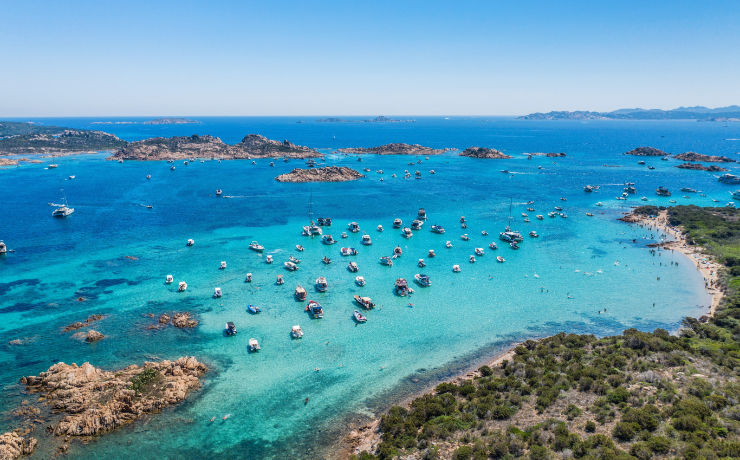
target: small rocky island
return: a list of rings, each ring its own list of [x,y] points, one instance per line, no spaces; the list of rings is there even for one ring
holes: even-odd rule
[[[460,156],[464,156],[473,158],[488,159],[505,159],[512,158],[511,156],[503,153],[495,149],[482,147],[469,147],[460,153]]]
[[[366,176],[351,168],[345,167],[330,166],[328,167],[306,169],[296,168],[289,173],[283,174],[276,177],[275,180],[279,182],[306,183],[304,182],[340,182],[356,180]]]
[[[729,171],[725,168],[720,167],[715,165],[706,166],[699,163],[684,163],[676,166],[676,167],[682,169],[700,170],[710,172],[722,172]]]
[[[716,156],[701,154],[694,152],[686,152],[680,154],[674,155],[673,158],[684,161],[689,162],[735,162],[736,160],[723,156]]]
[[[638,147],[634,149],[624,153],[625,155],[642,156],[659,156],[663,157],[669,154],[657,148],[646,146],[644,147]]]
[[[448,149],[436,149],[429,147],[422,146],[418,144],[393,143],[383,145],[374,147],[363,148],[359,147],[351,148],[342,148],[338,149],[338,152],[348,154],[366,154],[389,155],[422,155],[426,156],[431,155],[438,155],[444,153]]]
[[[524,155],[535,156],[541,156],[553,158],[556,157],[566,157],[566,153],[564,152],[535,152],[531,153],[524,153]]]
[[[301,158],[322,157],[320,153],[311,148],[294,144],[286,140],[281,142],[255,134],[251,134],[244,137],[239,143],[232,145],[224,143],[220,138],[208,135],[177,136],[168,138],[159,137],[129,143],[114,153],[110,158],[114,160],[184,160],[194,158],[232,159],[273,158],[283,157],[288,158]]]

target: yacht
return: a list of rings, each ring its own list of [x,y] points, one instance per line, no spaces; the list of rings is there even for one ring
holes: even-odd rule
[[[461,271],[460,266],[456,264],[457,265],[453,265],[452,271],[456,273],[462,272]]]
[[[393,220],[393,228],[401,228],[402,224],[402,220],[397,218]]]
[[[642,202],[643,201],[648,201],[648,198],[644,196],[640,198]]]
[[[265,248],[256,241],[252,241],[249,246],[249,250],[250,249],[257,252],[263,252]]]
[[[353,319],[358,323],[365,323],[367,320],[368,319],[357,310],[354,310],[353,315]]]
[[[355,278],[355,284],[360,287],[365,286],[366,282],[363,276],[358,276],[356,277]]]
[[[173,275],[169,274],[166,277],[165,283],[168,284],[174,283],[173,282],[174,280]],[[0,253],[4,252],[3,249],[4,249],[4,245],[1,241],[0,244]]]
[[[407,227],[406,227],[402,229],[402,236],[407,239],[412,237],[413,235],[413,233],[411,229]]]
[[[300,252],[303,252],[305,248],[302,245],[298,244],[300,245],[296,245],[296,250]]]
[[[337,240],[333,239],[332,235],[323,235],[322,239],[322,243],[326,245],[328,245],[335,244]]]
[[[427,216],[424,208],[419,208],[417,215],[417,219],[422,221],[427,220]],[[418,171],[417,170],[417,176],[421,174]]]
[[[732,192],[732,199],[735,200],[740,200],[740,190],[736,190],[738,191]]]
[[[226,323],[224,333],[228,336],[232,336],[237,334],[237,330],[235,324],[230,321]]]
[[[346,232],[342,232],[340,236],[342,236],[340,237],[344,239],[348,238],[348,236]]]
[[[483,256],[484,254],[484,249],[482,248],[476,248],[474,249],[475,255],[479,256]]]
[[[399,247],[401,246],[396,246],[393,251],[393,256],[396,257],[400,257],[402,254],[402,249]]]
[[[431,228],[432,233],[443,234],[445,233],[445,229],[440,225],[432,225]]]
[[[513,241],[509,243],[509,246],[512,248],[510,249],[518,250],[519,248],[518,243]]]
[[[356,222],[352,222],[348,224],[348,230],[353,233],[356,233],[360,231],[360,227],[358,223]]]
[[[289,256],[289,261],[294,263],[295,264],[299,264],[301,261],[295,257],[293,256]]]
[[[265,261],[268,265],[269,264],[273,263],[273,259],[274,260],[272,255],[267,255]]]
[[[52,211],[52,217],[67,217],[72,214],[75,210],[69,207],[66,200],[66,196],[63,195],[62,205],[57,205],[58,207]]]
[[[595,205],[600,207],[604,205],[603,204],[602,202],[597,202]]]
[[[331,259],[329,257],[325,256],[322,258],[322,262],[327,265],[331,263]]]
[[[661,186],[656,189],[656,194],[659,196],[671,196],[671,192],[667,189],[664,187]]]
[[[538,233],[535,231],[533,230],[529,232],[529,236],[535,238],[539,237]]]
[[[636,193],[636,189],[633,185],[629,185],[623,189],[625,193],[630,194],[634,194]]]
[[[178,290],[179,292],[183,292],[186,291],[187,287],[187,283],[183,281],[180,281],[178,285]]]
[[[325,277],[321,276],[316,279],[315,284],[315,289],[319,292],[324,292],[328,289],[328,285],[327,281]]]
[[[494,242],[492,242],[488,245],[491,250],[497,250],[498,248],[497,244]]]
[[[465,223],[466,221],[466,220],[465,216],[461,216],[459,220],[460,223]]]
[[[245,282],[250,283],[252,282],[252,273],[250,272],[251,273],[247,273],[245,278]]]
[[[375,306],[370,297],[363,297],[355,294],[354,299],[357,304],[358,304],[363,308],[367,310],[373,309]]]
[[[294,297],[299,301],[303,301],[306,299],[307,293],[305,289],[301,286],[299,285],[295,288],[294,293]]]
[[[496,258],[497,262],[502,263],[506,262],[505,261],[505,259],[501,256],[497,256]]]
[[[149,173],[146,177],[147,180],[150,180],[151,179],[151,175]]]
[[[213,298],[218,298],[222,297],[222,293],[221,288],[217,287],[214,290]]]
[[[543,220],[544,218],[544,216],[540,214],[536,215],[536,218],[539,220]]]
[[[471,263],[475,263],[476,261],[476,259],[474,255],[470,255],[469,258],[469,262]]]
[[[424,274],[416,274],[415,277],[415,282],[421,286],[423,287],[427,287],[431,286],[431,282],[429,276]]]
[[[54,169],[58,167],[58,164],[50,164],[46,167],[49,169]]]
[[[217,189],[216,192],[216,196],[222,196],[222,192],[223,193],[221,189]]]
[[[453,247],[451,241],[446,241],[445,243],[445,247],[447,248],[451,248]]]
[[[395,282],[395,291],[396,295],[401,296],[405,296],[409,294],[410,290],[407,283],[406,279],[402,278],[398,278]]]
[[[315,319],[323,318],[323,309],[319,303],[315,301],[311,300],[305,308],[305,311],[308,312],[311,317]]]
[[[342,247],[340,250],[341,255],[344,256],[350,256],[357,255],[358,251],[354,248],[352,248]]]
[[[284,283],[284,279],[282,275],[277,275],[276,280],[276,285],[283,285]]]
[[[298,268],[298,266],[294,263],[290,261],[286,261],[284,264],[285,269],[286,269],[289,271],[296,271]]]
[[[381,257],[380,258],[380,262],[382,265],[389,266],[393,266],[393,262],[391,258],[387,256],[383,256]]]
[[[194,245],[194,240],[192,239],[188,239],[186,245],[187,246],[189,247]]]
[[[740,177],[737,176],[732,174],[724,174],[718,178],[718,181],[725,184],[736,184],[740,183]]]
[[[512,231],[508,225],[503,233],[502,231],[499,235],[499,238],[503,241],[510,243],[514,242],[514,243],[523,241],[523,238],[519,232]]]
[[[220,269],[222,270],[227,268],[227,264],[226,261],[221,261],[219,268]]]
[[[436,255],[435,251],[432,249],[431,248],[428,252],[428,257],[431,258],[435,257]]]
[[[359,269],[357,264],[355,264],[357,263],[353,261],[348,264],[347,269],[351,272],[357,272]]]
[[[488,232],[486,230],[482,230],[481,233],[482,236],[488,236]],[[527,220],[529,219],[525,219],[525,222],[529,221]]]
[[[378,232],[383,232],[384,230],[382,225],[378,225],[376,229],[377,229]]]
[[[247,308],[247,311],[251,314],[257,314],[261,312],[261,308],[255,305],[249,304]]]
[[[372,243],[372,241],[370,235],[366,234],[364,234],[361,239],[361,244],[366,245],[371,245]]]
[[[411,229],[415,230],[419,230],[422,228],[424,221],[422,220],[416,219],[412,221],[411,225]]]
[[[248,344],[249,353],[250,352],[256,352],[260,350],[261,348],[256,338],[250,338]],[[271,167],[274,163],[271,162]]]
[[[463,234],[462,236],[461,234],[461,239],[465,241],[468,241],[469,240],[469,236],[467,234]]]
[[[304,334],[300,326],[299,325],[295,325],[293,326],[292,326],[290,334],[293,339],[295,339],[302,338]]]
[[[419,258],[421,259],[418,259],[417,266],[421,268],[425,267],[426,265],[426,263],[423,258]]]

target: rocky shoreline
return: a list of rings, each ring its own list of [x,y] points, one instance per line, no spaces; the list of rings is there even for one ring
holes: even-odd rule
[[[451,149],[435,149],[430,147],[422,146],[418,144],[393,143],[383,145],[374,147],[362,148],[358,147],[352,148],[341,148],[337,150],[339,153],[352,154],[366,154],[389,155],[421,155],[425,156],[434,155],[440,155]]]
[[[698,170],[712,172],[722,172],[729,171],[725,168],[720,167],[715,165],[706,166],[699,163],[682,163],[684,164],[677,165],[676,168],[683,169]]]
[[[345,167],[330,166],[328,167],[303,169],[299,168],[293,169],[290,173],[282,174],[274,179],[279,182],[301,183],[312,182],[340,182],[357,180],[366,176],[351,168]]]
[[[469,147],[458,155],[467,157],[483,159],[508,159],[513,157],[495,149],[482,147]]]
[[[716,156],[701,154],[694,152],[685,152],[685,153],[674,155],[673,158],[684,161],[689,162],[735,162],[736,160],[723,156]]]
[[[668,153],[656,148],[646,146],[644,147],[638,147],[634,149],[624,153],[625,155],[640,156],[659,156],[664,157],[669,155]]]

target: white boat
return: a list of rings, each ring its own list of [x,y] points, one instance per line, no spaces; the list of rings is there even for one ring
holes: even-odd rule
[[[346,232],[342,232],[340,236],[342,236],[340,237],[344,239],[348,238],[348,236]]]
[[[355,279],[355,284],[360,287],[365,286],[366,282],[363,276],[357,276]]]
[[[351,272],[357,272],[358,270],[358,265],[356,264],[357,263],[353,261],[348,264],[347,269]]]
[[[188,239],[186,245],[187,246],[189,247],[194,245],[194,240],[192,239]]]
[[[71,175],[69,176],[68,177],[69,180],[73,180],[77,177],[75,175]]]
[[[149,173],[146,177],[147,180],[150,180],[151,179],[151,175]]]
[[[371,245],[372,243],[371,237],[367,234],[364,234],[361,239],[361,244],[366,245]]]
[[[296,250],[300,252],[303,252],[304,251],[304,247],[301,245],[296,245]]]
[[[363,297],[355,294],[354,298],[355,302],[363,308],[367,310],[373,309],[375,306],[370,297]]]
[[[416,230],[420,230],[423,226],[424,222],[423,220],[416,219],[412,221],[411,225],[411,229]]]
[[[437,256],[435,252],[433,249],[430,249],[428,252],[428,257],[432,258]]]
[[[405,238],[411,238],[413,235],[413,233],[411,229],[407,227],[406,227],[402,229],[402,231],[401,235]]]
[[[340,250],[341,255],[344,256],[350,256],[357,255],[358,251],[354,248],[342,247]]]
[[[422,221],[427,220],[427,216],[424,208],[419,208],[417,215],[417,219]],[[416,171],[416,175],[418,176],[420,175],[420,171]]]
[[[263,252],[265,248],[256,241],[252,241],[249,246],[249,250],[250,249],[257,252]]]
[[[251,272],[246,274],[245,282],[249,283],[252,282],[252,274]]]
[[[66,217],[75,212],[74,208],[70,208],[67,203],[66,198],[63,193],[62,204],[57,206],[57,208],[53,210],[52,215],[54,217]]]
[[[423,258],[419,258],[421,259],[418,259],[417,266],[421,268],[422,268],[426,266],[426,264]]]
[[[219,268],[219,269],[223,269],[222,270],[227,268],[227,266],[226,261],[221,261]]]
[[[256,352],[260,350],[261,348],[256,338],[250,338],[249,341],[249,351],[252,352]]]
[[[440,225],[439,225],[436,224],[431,226],[431,231],[434,233],[440,234],[444,234],[445,233],[445,229]]]
[[[536,215],[536,218],[539,220],[543,220],[544,218],[544,216],[542,215],[538,215],[540,214]]]
[[[401,256],[403,251],[402,250],[400,246],[396,246],[393,251],[393,256],[395,257],[399,257]]]
[[[391,257],[386,256],[382,256],[380,259],[380,263],[383,265],[389,266],[393,266],[393,262],[391,258]]]
[[[224,333],[228,336],[232,336],[237,334],[237,330],[235,324],[230,321],[226,323]]]
[[[166,277],[165,283],[167,284],[171,284],[174,280],[173,275],[169,274]],[[0,252],[2,252],[1,249]]]
[[[393,228],[401,228],[402,224],[402,220],[398,218],[395,218],[393,222]]]
[[[483,256],[484,254],[484,249],[482,248],[475,248],[474,250],[475,254],[479,256]]]
[[[417,274],[416,273],[415,278],[416,283],[423,287],[427,287],[431,286],[431,281],[428,275],[422,274]]]
[[[285,269],[286,269],[289,271],[296,271],[298,268],[298,266],[294,263],[290,261],[286,261],[284,264]]]
[[[367,320],[367,318],[358,311],[356,310],[354,310],[353,315],[353,319],[358,323],[365,323]]]
[[[213,298],[218,298],[222,297],[222,291],[220,287],[216,287],[214,290]]]
[[[49,169],[54,169],[58,167],[58,164],[50,164],[46,167]]]
[[[469,260],[470,263],[475,263],[476,261],[476,259],[474,255],[470,255]]]
[[[383,226],[382,225],[378,225],[376,229],[377,229],[378,232],[383,232],[384,230]]]
[[[267,255],[265,259],[266,263],[269,264],[273,263],[273,259],[274,260],[272,255]]]
[[[461,234],[461,239],[465,241],[468,241],[469,240],[469,236],[467,234],[463,234],[462,236]]]
[[[298,301],[302,301],[306,299],[307,293],[305,289],[301,286],[299,285],[295,288],[294,292],[294,296]]]
[[[597,202],[595,205],[600,207],[604,205],[603,204],[602,202]]]
[[[319,292],[325,292],[328,288],[328,283],[325,277],[321,276],[316,279],[315,284],[315,289]]]
[[[284,283],[284,279],[282,275],[277,275],[276,280],[276,285],[283,285]]]
[[[481,233],[482,236],[488,236],[488,232],[486,230],[482,230]],[[525,220],[526,222],[526,219]]]
[[[529,232],[529,236],[535,238],[539,237],[538,233],[534,230]]]
[[[333,239],[332,235],[324,235],[322,238],[322,243],[328,245],[335,244],[336,242],[337,241]]]
[[[492,250],[497,250],[498,248],[497,244],[495,242],[491,242],[489,245],[489,248]]]
[[[447,248],[452,248],[452,246],[451,241],[446,241],[445,246]]]
[[[497,256],[496,259],[499,263],[504,263],[505,261],[505,259],[501,256]]]
[[[459,265],[455,264],[454,266],[453,264],[452,270],[453,272],[457,273],[461,272],[461,269]]]
[[[222,196],[222,192],[223,193],[221,189],[217,189],[216,192],[216,196]]]
[[[187,283],[182,281],[178,283],[178,291],[181,292],[185,291],[187,288]]]
[[[348,224],[348,230],[353,233],[356,233],[360,231],[360,227],[358,223],[356,222],[352,222]]]
[[[292,326],[290,334],[293,339],[295,339],[302,338],[304,334],[300,326],[299,325],[295,325],[293,326]]]

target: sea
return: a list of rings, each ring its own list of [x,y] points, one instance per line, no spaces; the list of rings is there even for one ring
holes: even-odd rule
[[[193,356],[210,366],[202,387],[183,403],[85,443],[73,442],[68,454],[72,459],[123,458],[319,458],[329,455],[345,430],[414,394],[489,359],[516,342],[561,332],[612,335],[629,328],[679,330],[683,317],[705,315],[711,303],[701,274],[684,255],[647,248],[666,235],[616,220],[633,206],[683,204],[726,206],[734,186],[719,183],[715,174],[676,168],[680,160],[623,155],[637,146],[651,146],[673,153],[688,151],[739,158],[740,123],[681,121],[533,121],[504,117],[409,117],[416,121],[374,123],[351,117],[345,122],[319,122],[316,117],[196,117],[198,124],[162,125],[141,124],[146,118],[44,118],[31,121],[52,125],[103,130],[130,141],[159,136],[210,134],[232,144],[251,132],[319,149],[325,156],[318,165],[351,166],[367,176],[357,181],[338,183],[279,183],[275,176],[306,165],[303,160],[210,161],[168,162],[108,161],[106,152],[50,159],[0,169],[0,238],[14,251],[0,258],[0,433],[17,426],[12,411],[28,396],[18,382],[22,376],[39,374],[58,361],[92,364],[110,370],[154,360]],[[392,141],[455,149],[438,156],[339,155],[336,148],[377,146]],[[61,329],[94,313],[106,316],[92,326],[106,338],[90,345]],[[190,311],[200,323],[195,329],[151,328],[161,313]],[[311,217],[331,217],[333,225],[322,229],[338,241],[334,246],[300,234]],[[470,146],[494,147],[514,157],[503,161],[459,157],[459,150]],[[299,284],[324,308],[324,318],[312,320],[292,294]],[[429,220],[407,240],[391,224],[396,217],[408,225],[424,207]],[[362,325],[353,321],[354,295],[369,296],[376,305]],[[525,236],[517,251],[497,238],[508,224]],[[38,458],[50,456],[57,445],[40,427],[33,435],[39,439]],[[65,198],[76,211],[66,219],[52,218],[52,205]],[[406,278],[415,292],[406,298],[394,295],[395,279]],[[404,251],[391,268],[378,263],[398,245]],[[527,157],[526,152],[566,152],[565,158]],[[282,265],[291,255],[300,259],[299,270],[289,273]],[[634,182],[638,193],[619,201],[625,182]],[[422,288],[413,282],[416,273],[428,274],[433,285]],[[314,283],[319,275],[328,278],[328,292],[315,292]],[[229,338],[223,333],[226,321],[234,321],[239,333]],[[262,347],[258,353],[248,353],[248,340],[255,337]],[[300,324],[304,338],[290,339],[291,326]],[[341,257],[340,247],[356,247],[357,256]],[[655,195],[658,185],[673,191],[671,198]],[[264,254],[249,250],[252,240],[265,246]],[[357,274],[346,270],[351,259],[360,266]],[[362,232],[348,232],[349,222],[358,222]],[[431,233],[432,224],[443,225],[445,234]],[[364,232],[371,236],[372,246],[359,243]],[[558,205],[566,216],[547,217]],[[469,263],[475,247],[486,253]],[[188,282],[187,292],[177,292],[178,281]],[[367,285],[357,287],[354,276],[363,275]],[[261,307],[260,314],[247,313],[249,304]],[[584,185],[599,185],[599,190],[586,194]],[[212,297],[216,286],[224,292],[221,298]],[[722,165],[739,175],[738,165]],[[176,282],[164,284],[169,273]]]

